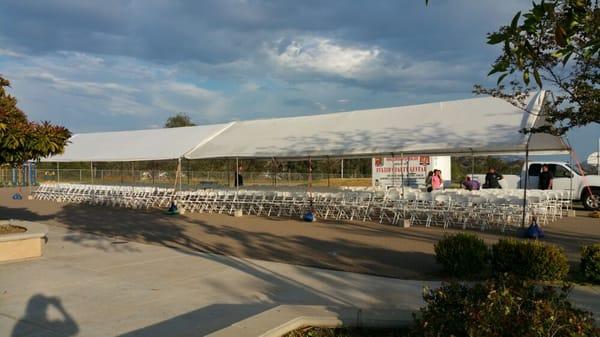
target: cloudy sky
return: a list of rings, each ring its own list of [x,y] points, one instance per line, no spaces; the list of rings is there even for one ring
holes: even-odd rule
[[[428,8],[421,0],[331,1],[226,0],[204,1],[150,0],[87,0],[23,1],[0,0],[0,72],[12,82],[12,92],[32,119],[47,120],[65,125],[75,132],[159,128],[168,116],[178,112],[187,112],[197,124],[279,116],[291,116],[411,104],[472,97],[471,90],[474,83],[493,85],[494,80],[486,78],[489,66],[499,51],[485,44],[485,35],[511,19],[514,13],[531,5],[529,0],[432,0]],[[574,131],[570,137],[582,157],[596,149],[600,125]]]

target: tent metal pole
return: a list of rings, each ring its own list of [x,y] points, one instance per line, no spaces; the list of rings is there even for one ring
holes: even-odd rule
[[[525,226],[527,207],[527,196],[529,168],[529,138],[526,145],[525,165],[524,167],[525,171],[525,175],[523,193],[523,208],[521,226],[523,229]]]
[[[472,162],[471,179],[474,180],[475,176],[474,178],[475,170],[475,158],[473,149],[471,149],[472,161]]]
[[[177,185],[178,179],[179,177],[179,187],[181,191],[181,174],[180,176],[181,170],[181,157],[179,157],[177,166],[176,175],[174,180],[173,191],[170,200],[172,204],[175,200],[177,189]]]
[[[94,175],[93,166],[93,162],[90,162],[90,169],[91,183],[93,186],[94,182]]]
[[[179,189],[181,192],[182,188],[182,157],[178,158],[178,164],[179,182]]]
[[[396,174],[395,170],[396,166],[395,157],[394,153],[392,153],[392,186],[395,186],[396,179]]]
[[[274,183],[275,188],[277,185],[278,169],[278,165],[275,157],[273,157],[272,160],[273,160],[273,164],[275,168]]]
[[[123,185],[123,162],[121,162],[120,165],[120,184]]]
[[[401,188],[401,192],[402,198],[404,195],[404,184],[405,186],[404,177],[404,169],[403,171],[404,156],[402,152],[401,154],[401,181],[402,185]],[[408,169],[408,160],[407,162],[407,171]]]
[[[569,196],[569,200],[572,201],[573,199],[573,194],[572,196],[573,190],[573,174],[571,174],[570,177],[570,181]],[[573,151],[571,147],[570,146],[569,153],[569,157],[570,163],[569,163],[572,167],[573,161]],[[571,201],[570,203],[569,201],[569,205],[572,205]]]
[[[308,182],[308,192],[311,193],[312,191],[312,165],[311,156],[308,156],[308,178],[307,176]]]
[[[341,173],[340,178],[343,179],[344,177],[344,159],[345,158],[341,157]],[[599,143],[600,145],[600,141],[599,139]]]
[[[330,162],[330,158],[331,157],[327,156],[327,177],[328,187],[330,187],[330,172],[331,174],[330,170],[331,166]]]
[[[235,161],[236,166],[236,170],[235,181],[236,190],[239,190],[239,159],[240,158],[236,157],[236,163]]]
[[[60,164],[58,161],[56,164],[56,169],[57,183],[60,183]]]
[[[410,156],[408,156],[406,166],[406,184],[408,185],[410,183],[409,178],[409,170]],[[402,193],[404,194],[404,187]]]

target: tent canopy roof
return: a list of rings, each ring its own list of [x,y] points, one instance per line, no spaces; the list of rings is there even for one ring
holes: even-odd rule
[[[528,137],[519,130],[546,123],[542,107],[547,95],[542,91],[530,97],[528,104],[528,113],[501,99],[486,97],[417,105],[296,117],[243,121],[230,123],[180,128],[82,134],[74,135],[64,154],[52,157],[44,161],[130,161],[172,159],[183,157],[191,159],[226,158],[274,158],[291,159],[334,156],[355,157],[395,154],[465,155],[508,154],[521,153],[526,150]],[[563,153],[569,150],[560,137],[544,134],[533,134],[529,143],[529,151],[535,153]]]
[[[76,134],[72,136],[63,154],[44,159],[43,161],[56,162],[67,162],[90,161],[98,162],[105,161],[137,161],[175,159],[182,157],[190,151],[203,144],[219,134],[224,130],[231,126],[231,123],[200,126],[142,130]]]
[[[450,155],[473,154],[509,154],[525,152],[528,136],[518,131],[545,122],[545,118],[538,118],[547,93],[543,91],[529,97],[528,108],[532,115],[501,99],[486,97],[408,106],[345,112],[310,116],[247,121],[238,122],[221,134],[186,156],[192,159],[222,157],[259,158],[296,158],[336,156],[353,157],[386,154],[446,154]],[[563,152],[569,149],[558,136],[533,135],[529,147],[529,151],[549,153]]]

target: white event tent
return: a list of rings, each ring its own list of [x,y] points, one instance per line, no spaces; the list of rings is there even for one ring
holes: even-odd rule
[[[221,134],[186,155],[188,159],[215,158],[296,158],[337,156],[350,157],[366,157],[385,154],[442,154],[455,155],[524,153],[528,143],[528,136],[518,131],[545,123],[545,118],[540,118],[541,108],[547,93],[543,91],[530,98],[528,109],[530,114],[501,99],[489,97],[407,106],[297,117],[246,121],[237,122]],[[529,152],[564,152],[568,149],[561,138],[543,134],[535,134],[529,142]]]
[[[182,128],[77,134],[72,137],[64,153],[42,160],[55,162],[80,161],[130,161],[175,159],[244,158],[293,159],[325,157],[367,157],[379,155],[421,154],[426,155],[474,155],[530,153],[546,154],[551,153],[568,153],[569,148],[561,138],[545,134],[524,135],[520,130],[546,123],[542,107],[549,94],[541,90],[529,99],[526,112],[501,99],[490,97],[485,97],[417,105],[306,116],[246,121]]]
[[[145,161],[175,159],[183,157],[189,152],[209,141],[234,124],[232,123],[200,126],[127,131],[88,133],[76,134],[72,136],[63,154],[44,159],[41,161],[54,162],[111,162],[134,161]]]

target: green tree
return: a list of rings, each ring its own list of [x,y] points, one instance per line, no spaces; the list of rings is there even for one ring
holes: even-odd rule
[[[572,128],[600,122],[600,12],[598,0],[567,0],[543,1],[538,2],[534,1],[530,10],[523,14],[519,11],[508,25],[502,26],[499,30],[488,35],[487,44],[502,46],[502,52],[493,64],[489,75],[498,75],[497,87],[493,88],[484,88],[478,85],[474,86],[474,92],[486,94],[502,98],[527,111],[525,101],[530,91],[545,86],[553,91],[555,99],[546,106],[550,125],[524,130],[526,132],[542,132],[560,135]],[[505,80],[509,82],[508,86],[503,84]]]
[[[169,117],[165,123],[164,127],[167,128],[174,128],[179,127],[194,126],[196,125],[191,120],[190,116],[184,113],[179,113],[175,115],[170,117]]]
[[[17,99],[7,93],[5,88],[10,87],[10,82],[4,78],[0,76],[0,164],[5,164],[18,165],[30,160],[36,160],[51,155],[61,153],[66,145],[71,134],[69,130],[61,126],[53,125],[46,121],[39,123],[28,121],[26,114],[17,107]]]

